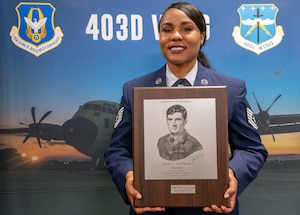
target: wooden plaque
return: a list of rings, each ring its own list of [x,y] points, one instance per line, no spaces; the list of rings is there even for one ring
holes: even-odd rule
[[[157,206],[166,207],[196,207],[211,206],[212,204],[221,205],[228,205],[228,201],[223,198],[224,193],[228,186],[228,147],[227,90],[225,86],[219,86],[217,87],[141,87],[133,88],[133,156],[134,178],[134,187],[142,194],[143,198],[134,202],[135,207],[153,207]],[[176,124],[177,119],[174,114],[166,111],[174,109],[184,109],[187,114],[186,119],[180,121]],[[176,132],[181,130],[184,125],[184,132],[174,138],[173,137]]]

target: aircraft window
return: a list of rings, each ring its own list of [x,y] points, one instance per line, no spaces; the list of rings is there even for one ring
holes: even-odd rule
[[[103,106],[102,108],[102,112],[106,113],[106,107]]]
[[[112,114],[113,114],[113,110],[111,108],[107,108],[107,113]]]
[[[109,128],[109,121],[106,117],[104,120],[104,128]]]
[[[91,104],[85,104],[82,108],[82,110],[87,110],[91,109]]]
[[[94,106],[94,110],[99,111],[101,111],[101,106],[99,105],[94,104],[93,108]]]

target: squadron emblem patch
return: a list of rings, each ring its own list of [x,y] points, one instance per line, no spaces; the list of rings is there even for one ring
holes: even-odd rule
[[[232,33],[234,40],[237,44],[243,48],[253,52],[258,55],[265,51],[273,48],[281,43],[284,33],[282,26],[276,26],[276,17],[279,10],[274,4],[242,4],[237,10],[239,14],[240,18],[240,26],[235,26]]]
[[[18,26],[13,26],[10,33],[11,39],[14,44],[18,47],[36,56],[37,57],[57,47],[62,41],[63,34],[60,27],[54,27],[54,16],[55,8],[49,3],[25,2],[20,2],[16,8],[16,10],[18,17]]]

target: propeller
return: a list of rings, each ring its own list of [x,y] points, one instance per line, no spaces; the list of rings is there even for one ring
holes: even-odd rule
[[[41,140],[40,142],[41,137],[40,136],[41,132],[46,132],[42,130],[41,122],[53,111],[49,111],[44,114],[38,122],[36,122],[35,111],[35,107],[32,107],[31,109],[31,113],[33,121],[33,123],[29,125],[29,132],[23,141],[24,144],[28,139],[28,138],[36,136],[38,143],[41,149]]]
[[[255,99],[257,105],[259,109],[259,113],[257,115],[258,120],[258,124],[264,129],[269,131],[271,134],[274,142],[275,140],[275,138],[272,129],[270,127],[270,116],[268,112],[273,105],[281,96],[282,95],[278,95],[274,100],[270,106],[265,110],[262,110],[262,109],[253,91],[253,95]]]
[[[269,110],[273,105],[281,96],[282,95],[278,95],[269,107],[266,111],[268,112]]]

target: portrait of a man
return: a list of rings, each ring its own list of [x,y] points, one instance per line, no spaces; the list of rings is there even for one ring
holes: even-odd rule
[[[166,112],[166,120],[169,133],[160,138],[159,138],[157,146],[159,153],[160,157],[167,160],[173,161],[182,159],[187,157],[195,152],[203,149],[203,148],[199,141],[188,133],[185,128],[188,121],[187,116],[187,111],[185,107],[179,104],[175,104],[168,108]]]

